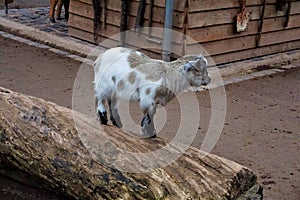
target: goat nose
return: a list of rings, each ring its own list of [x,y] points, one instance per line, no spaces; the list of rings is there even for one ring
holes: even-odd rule
[[[203,79],[202,81],[202,85],[206,86],[207,85],[210,83],[211,79],[210,77],[207,77],[207,79]]]

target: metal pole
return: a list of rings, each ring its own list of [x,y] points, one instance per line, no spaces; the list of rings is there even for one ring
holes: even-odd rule
[[[125,47],[126,41],[127,22],[128,18],[128,1],[130,0],[121,0],[122,2],[120,25],[120,42],[122,47]]]
[[[174,2],[174,0],[166,0],[165,17],[164,27],[163,44],[163,60],[169,62],[170,60],[171,51],[172,35],[173,16]]]

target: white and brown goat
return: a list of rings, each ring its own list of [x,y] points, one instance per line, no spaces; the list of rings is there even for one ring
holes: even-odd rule
[[[157,103],[163,106],[179,93],[191,86],[196,86],[196,87],[210,83],[210,78],[207,71],[207,60],[201,55],[184,56],[173,62],[166,62],[159,60],[153,59],[140,52],[132,49],[117,47],[106,51],[98,57],[94,64],[95,78],[94,76],[95,93],[97,104],[97,109],[100,120],[102,124],[107,124],[108,120],[104,101],[108,101],[110,115],[110,119],[114,125],[121,128],[122,124],[120,118],[117,108],[119,100],[122,99],[133,101],[138,101],[144,114],[141,124],[143,133],[148,137],[156,137],[156,131],[154,126],[153,119],[156,109]]]

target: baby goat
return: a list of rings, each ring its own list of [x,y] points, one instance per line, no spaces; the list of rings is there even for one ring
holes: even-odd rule
[[[120,99],[135,101],[139,101],[140,106],[144,113],[141,123],[143,133],[148,137],[156,137],[156,131],[154,127],[153,118],[156,111],[156,105],[159,104],[163,106],[179,93],[191,86],[197,86],[206,85],[210,83],[210,78],[207,71],[207,60],[201,55],[184,56],[173,62],[166,62],[159,60],[153,59],[140,52],[132,49],[117,47],[108,50],[98,57],[94,64],[95,75],[94,80],[98,115],[102,124],[108,124],[107,113],[104,105],[106,100],[108,101],[110,115],[110,119],[115,126],[121,128],[122,124],[118,113],[117,106]]]

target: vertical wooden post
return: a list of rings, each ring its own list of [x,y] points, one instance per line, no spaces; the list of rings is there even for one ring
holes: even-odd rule
[[[101,0],[93,0],[92,3],[93,3],[94,15],[94,42],[97,43],[98,33],[99,28],[101,23]]]
[[[256,47],[259,47],[260,45],[261,38],[263,26],[264,20],[265,10],[266,4],[266,0],[263,0],[263,6],[260,20],[259,29],[256,41]]]

